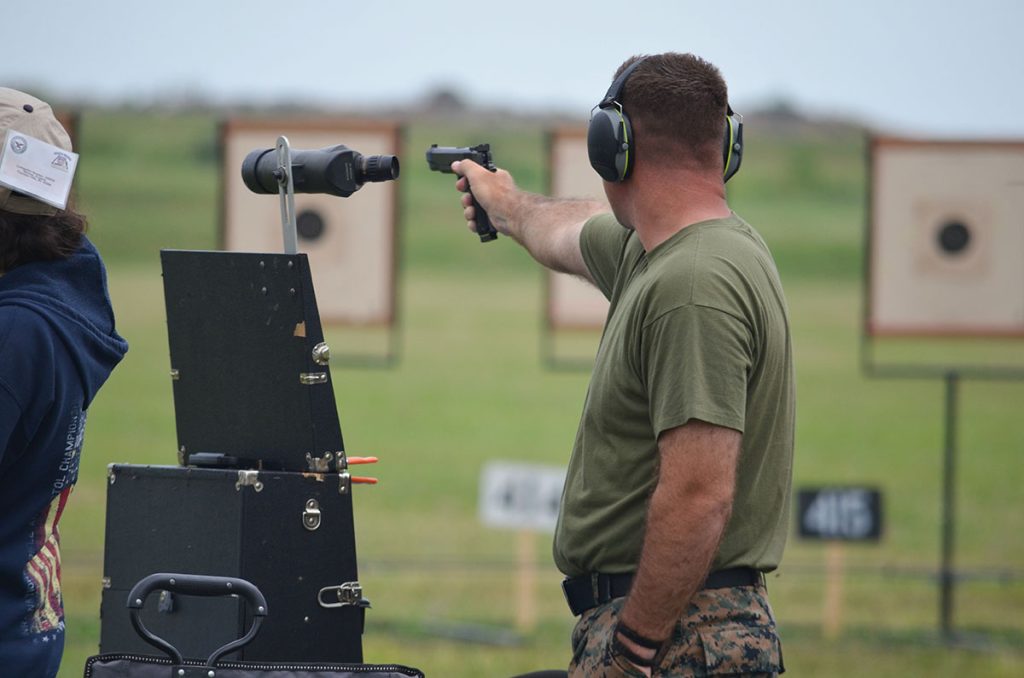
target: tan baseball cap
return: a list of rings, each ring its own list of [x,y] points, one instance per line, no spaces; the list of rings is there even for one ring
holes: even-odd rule
[[[0,87],[0,143],[8,130],[12,129],[25,135],[71,152],[73,147],[68,133],[56,118],[50,105],[32,96],[13,89]],[[57,212],[56,208],[30,197],[0,186],[0,210],[21,214],[34,215],[51,215]]]

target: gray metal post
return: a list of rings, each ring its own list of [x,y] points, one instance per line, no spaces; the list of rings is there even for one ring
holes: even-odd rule
[[[287,137],[282,135],[277,139],[276,146],[278,161],[278,167],[276,175],[278,180],[282,228],[285,254],[297,254],[297,229],[294,200],[294,187],[290,147]]]
[[[945,430],[943,476],[941,555],[940,584],[940,626],[943,639],[947,642],[953,641],[953,599],[956,576],[953,560],[954,554],[955,530],[956,441],[957,427],[959,373],[950,371],[945,374]]]

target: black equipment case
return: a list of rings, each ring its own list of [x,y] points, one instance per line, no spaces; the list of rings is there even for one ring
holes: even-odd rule
[[[365,606],[357,576],[351,486],[323,335],[306,255],[181,251],[161,252],[180,467],[111,465],[109,474],[101,634],[101,652],[137,652],[144,647],[119,610],[132,584],[155,571],[247,578],[263,590],[275,613],[261,637],[240,651],[244,660],[320,662],[359,662]],[[251,619],[241,606],[216,606],[208,599],[182,599],[169,592],[150,600],[141,616],[156,631],[179,629],[179,647],[186,657],[199,660],[212,643],[236,637]]]
[[[256,637],[264,620],[272,617],[273,608],[259,589],[250,582],[239,578],[197,576],[177,573],[156,573],[139,580],[121,602],[119,616],[129,618],[140,639],[167,654],[167,658],[128,653],[106,654],[91,657],[86,661],[84,678],[416,678],[424,678],[418,669],[396,664],[382,665],[322,663],[251,662],[220,661],[221,657],[246,646]],[[185,659],[177,644],[154,632],[139,616],[150,594],[156,591],[189,600],[217,597],[213,602],[223,604],[228,595],[237,603],[244,601],[251,621],[246,632],[230,638],[206,657],[205,661]],[[207,643],[207,653],[213,647],[217,644]],[[173,631],[168,637],[175,638]]]
[[[133,630],[123,609],[131,586],[152,572],[175,572],[199,575],[212,574],[246,579],[262,590],[275,614],[266,621],[262,634],[241,651],[239,658],[250,661],[362,662],[361,641],[365,603],[358,582],[350,493],[344,492],[339,474],[304,474],[290,472],[121,465],[110,465],[108,486],[104,582],[101,607],[101,652],[144,652],[146,647]],[[236,599],[233,605],[204,598],[182,598],[169,592],[151,598],[141,613],[142,619],[157,634],[174,632],[179,649],[191,660],[205,657],[212,644],[229,642],[250,625],[251,617]]]

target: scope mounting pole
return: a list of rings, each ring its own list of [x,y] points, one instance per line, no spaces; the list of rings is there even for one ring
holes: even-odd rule
[[[285,254],[297,254],[297,230],[294,200],[294,190],[290,146],[287,137],[282,135],[278,137],[276,144],[278,163],[278,168],[274,175],[278,182],[280,202],[282,228]]]

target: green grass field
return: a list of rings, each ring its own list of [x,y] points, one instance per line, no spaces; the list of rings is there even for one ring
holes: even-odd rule
[[[515,459],[553,464],[566,463],[587,382],[586,373],[545,371],[539,356],[541,276],[536,266],[508,240],[483,246],[464,229],[450,177],[429,173],[420,158],[427,145],[492,142],[497,158],[526,189],[544,187],[542,130],[519,123],[488,130],[414,122],[409,130],[400,183],[403,207],[402,358],[394,370],[332,369],[347,451],[380,455],[380,486],[356,489],[356,522],[361,580],[374,606],[366,618],[365,660],[416,665],[432,676],[501,676],[568,663],[570,622],[550,560],[548,535],[535,536],[538,624],[532,631],[511,635],[515,617],[516,535],[482,527],[475,516],[480,466],[490,459]],[[857,135],[762,138],[754,121],[749,127],[745,168],[729,187],[732,206],[762,231],[776,254],[791,308],[798,379],[796,485],[849,483],[877,485],[885,492],[887,527],[882,543],[845,548],[844,630],[838,639],[824,640],[821,631],[825,547],[791,540],[783,566],[769,581],[791,676],[1024,676],[1024,425],[1020,416],[1024,384],[967,382],[962,386],[957,564],[970,573],[1014,575],[965,579],[957,588],[955,619],[964,641],[953,649],[938,644],[936,569],[939,551],[942,384],[935,381],[890,381],[864,378],[858,356],[865,179],[863,138]],[[176,443],[158,251],[162,247],[206,249],[216,246],[218,173],[213,117],[88,111],[82,116],[79,198],[92,223],[91,236],[107,258],[118,325],[132,348],[91,409],[80,480],[62,524],[68,643],[62,676],[76,676],[98,645],[106,465],[112,462],[175,464]],[[344,329],[327,330],[332,350],[343,353],[351,338]]]

